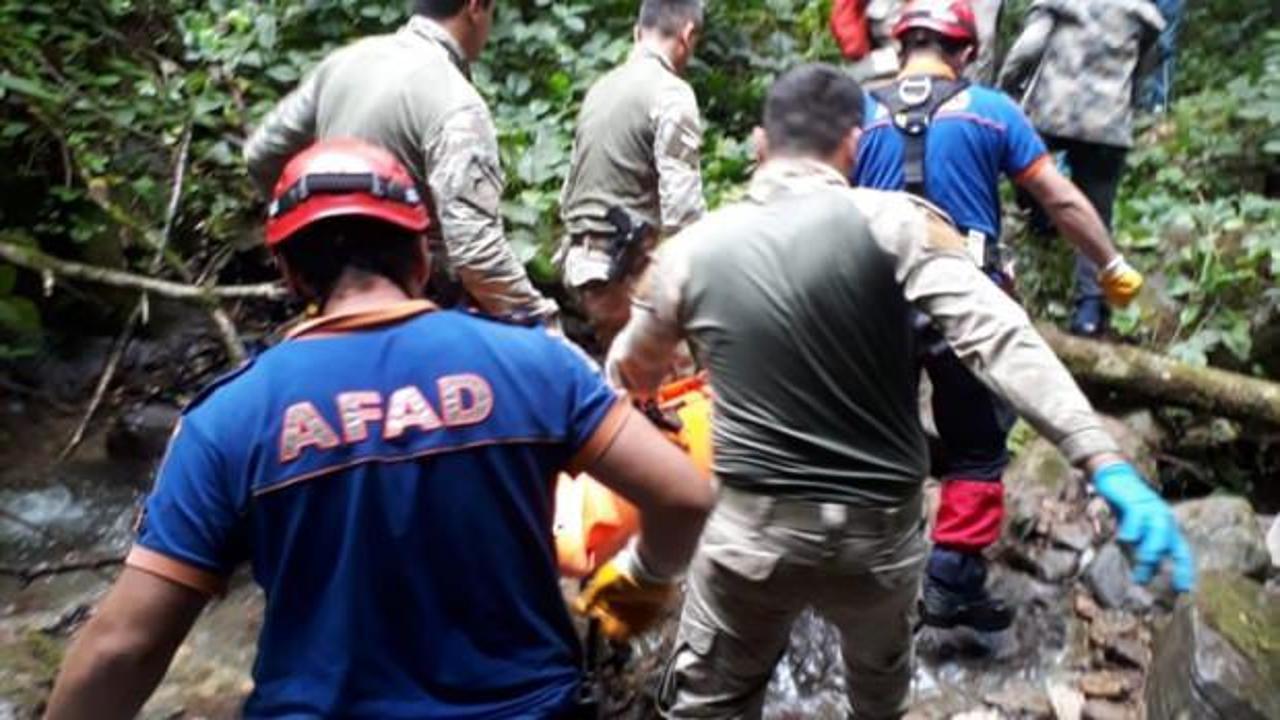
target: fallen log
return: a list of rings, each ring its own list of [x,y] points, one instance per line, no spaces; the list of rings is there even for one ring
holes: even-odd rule
[[[1244,421],[1261,421],[1280,426],[1280,384],[1214,368],[1192,366],[1140,348],[1072,336],[1050,325],[1042,323],[1036,326],[1050,346],[1076,378],[1083,382],[1116,389],[1166,404],[1201,410],[1217,416]]]

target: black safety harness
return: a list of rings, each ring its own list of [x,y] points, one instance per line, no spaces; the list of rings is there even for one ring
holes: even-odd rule
[[[944,104],[969,87],[969,81],[921,76],[911,76],[899,80],[890,86],[873,91],[873,96],[888,108],[893,125],[902,134],[904,146],[903,165],[906,191],[926,199],[930,199],[925,185],[926,138],[936,113]]]
[[[361,193],[382,199],[413,206],[422,205],[422,199],[416,188],[404,185],[388,178],[371,173],[337,173],[327,174],[320,173],[303,176],[269,205],[267,214],[271,218],[276,218],[288,213],[313,196],[325,194],[335,195]]]

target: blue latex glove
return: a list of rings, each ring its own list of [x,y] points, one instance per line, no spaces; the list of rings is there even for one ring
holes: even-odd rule
[[[1173,587],[1180,592],[1191,591],[1195,582],[1195,564],[1190,547],[1181,534],[1171,508],[1142,478],[1134,467],[1125,461],[1104,466],[1095,473],[1092,480],[1096,490],[1111,506],[1119,520],[1117,539],[1124,544],[1136,546],[1135,555],[1134,582],[1145,585],[1155,574],[1166,557],[1171,559]]]

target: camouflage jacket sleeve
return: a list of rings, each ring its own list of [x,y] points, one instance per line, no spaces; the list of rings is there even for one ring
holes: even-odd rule
[[[1093,455],[1119,450],[1074,380],[1034,328],[1025,312],[979,270],[966,252],[964,240],[942,216],[903,195],[855,191],[877,241],[894,259],[897,279],[910,303],[929,316],[963,363],[1074,463],[1080,464]]]
[[[679,313],[683,288],[688,275],[689,262],[683,250],[688,240],[687,234],[680,234],[659,246],[648,267],[633,291],[631,317],[611,346],[606,362],[606,374],[610,384],[644,400],[653,396],[670,370],[672,358],[684,335]]]
[[[485,312],[496,315],[524,313],[540,317],[554,316],[559,308],[532,285],[524,267],[505,238],[500,211],[504,182],[500,164],[496,133],[490,115],[483,105],[476,104],[463,107],[444,118],[438,132],[429,132],[424,154],[428,175],[428,182],[450,265],[469,294]]]
[[[1051,12],[1046,9],[1037,7],[1032,9],[1027,17],[1025,25],[1005,59],[998,78],[998,86],[1014,97],[1022,97],[1039,65],[1046,48],[1054,23],[1054,18]]]
[[[655,131],[654,140],[654,156],[659,179],[659,192],[663,235],[669,236],[699,219],[706,211],[700,168],[702,129],[696,98],[688,85],[673,82],[661,92],[654,110]]]
[[[244,156],[250,177],[260,192],[268,196],[289,158],[312,143],[315,138],[318,87],[322,66],[308,74],[300,85],[280,102],[264,119],[252,134],[244,148]]]

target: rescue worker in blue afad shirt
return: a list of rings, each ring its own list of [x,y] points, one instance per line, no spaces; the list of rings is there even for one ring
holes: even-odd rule
[[[1116,250],[1105,225],[1083,193],[1055,167],[1044,143],[1019,107],[1002,92],[961,79],[962,70],[976,57],[977,26],[968,0],[917,0],[906,7],[893,33],[905,52],[897,82],[871,93],[864,133],[851,179],[854,185],[885,190],[904,190],[927,200],[949,215],[966,239],[970,256],[991,280],[1012,293],[1013,275],[1000,250],[1001,210],[998,184],[1002,174],[1037,199],[1069,241],[1100,268],[1099,281],[1110,303],[1122,306],[1134,300],[1144,279]],[[922,315],[917,317],[924,349],[923,365],[932,383],[932,411],[941,446],[933,470],[942,481],[941,499],[923,591],[922,618],[927,625],[944,628],[963,626],[991,633],[1009,628],[1013,620],[1012,608],[986,591],[987,571],[983,551],[998,539],[1003,523],[1003,490],[1000,480],[1009,461],[1006,441],[1016,415],[962,364],[961,360]]]
[[[389,152],[355,140],[326,140],[293,158],[275,189],[265,236],[291,289],[320,308],[319,316],[294,328],[285,341],[209,389],[185,410],[158,476],[125,569],[67,655],[49,704],[49,718],[128,718],[138,713],[206,603],[223,592],[234,569],[247,562],[267,598],[251,692],[243,711],[246,717],[481,718],[578,718],[593,712],[580,693],[582,654],[559,587],[551,524],[553,479],[563,470],[587,471],[638,506],[643,534],[611,564],[610,596],[621,605],[669,600],[675,579],[689,562],[713,495],[683,454],[608,386],[574,348],[539,326],[521,326],[459,311],[445,311],[420,298],[430,268],[424,238],[431,216],[408,171]]]

